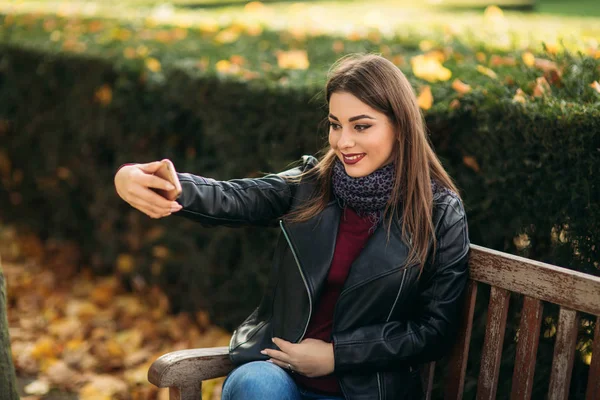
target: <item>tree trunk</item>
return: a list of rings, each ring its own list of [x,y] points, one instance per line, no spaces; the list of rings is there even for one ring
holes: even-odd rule
[[[15,373],[12,358],[8,328],[6,297],[6,289],[2,267],[0,261],[0,389],[0,400],[19,400],[17,389]]]

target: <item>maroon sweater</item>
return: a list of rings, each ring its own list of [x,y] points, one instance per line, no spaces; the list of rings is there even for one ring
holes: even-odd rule
[[[335,305],[349,272],[351,263],[355,260],[365,245],[370,235],[369,230],[372,224],[368,219],[358,216],[355,211],[347,207],[341,216],[334,254],[326,282],[311,319],[304,338],[313,338],[322,340],[331,343],[332,324]],[[337,379],[333,374],[322,377],[310,378],[297,374],[291,374],[296,383],[313,392],[343,396]]]

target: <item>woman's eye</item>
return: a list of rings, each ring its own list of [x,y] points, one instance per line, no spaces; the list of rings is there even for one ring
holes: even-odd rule
[[[339,125],[335,123],[331,122],[329,122],[330,128],[334,130],[337,130],[339,127]]]
[[[357,125],[356,124],[355,129],[359,131],[363,131],[371,127],[371,125]]]

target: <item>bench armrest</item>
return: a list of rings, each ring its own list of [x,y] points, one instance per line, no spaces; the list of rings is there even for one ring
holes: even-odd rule
[[[149,382],[160,388],[170,387],[170,400],[196,400],[201,399],[201,387],[202,381],[219,377],[226,376],[234,367],[229,358],[227,346],[210,348],[193,349],[177,351],[165,354],[154,361],[149,370],[148,377]]]

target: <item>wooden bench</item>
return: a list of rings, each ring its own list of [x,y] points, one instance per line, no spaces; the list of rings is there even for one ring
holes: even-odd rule
[[[482,284],[491,286],[486,329],[477,388],[477,399],[494,399],[496,395],[504,335],[511,292],[524,296],[520,320],[518,341],[512,383],[511,399],[527,399],[531,397],[539,335],[542,319],[543,301],[560,305],[559,316],[548,395],[548,400],[567,399],[575,353],[579,319],[578,311],[596,315],[592,360],[590,365],[586,400],[600,399],[600,293],[600,278],[590,275],[477,246],[472,244],[469,266],[470,274],[458,338],[448,357],[448,371],[444,387],[446,399],[462,399],[466,369],[478,286]],[[170,387],[170,399],[193,400],[201,399],[201,381],[226,376],[234,368],[229,360],[227,347],[175,351],[162,356],[152,364],[147,377],[151,383],[161,388]],[[435,367],[433,362],[422,366],[423,380],[428,400],[431,396]]]

